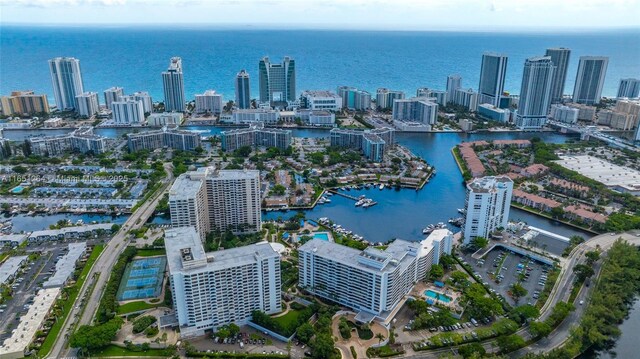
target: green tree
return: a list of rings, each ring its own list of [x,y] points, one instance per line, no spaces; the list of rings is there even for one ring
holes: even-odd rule
[[[511,335],[498,337],[496,342],[502,353],[508,353],[518,349],[525,345],[525,340],[517,334],[513,334]]]
[[[296,335],[297,338],[304,343],[308,344],[311,339],[315,333],[313,327],[310,323],[306,322],[300,326],[297,330]]]
[[[587,265],[591,265],[597,261],[598,261],[600,257],[600,253],[597,251],[589,251],[585,253],[585,257],[587,258]]]
[[[467,274],[461,271],[455,271],[451,273],[450,277],[452,281],[455,285],[460,285],[466,283],[468,278]]]
[[[429,273],[429,277],[433,280],[436,280],[442,278],[444,275],[444,270],[442,266],[438,264],[436,264],[432,266]]]
[[[313,359],[329,359],[333,356],[334,348],[334,341],[330,333],[318,333],[312,341],[310,345],[312,349],[311,353]]]
[[[516,301],[522,297],[527,295],[528,291],[520,284],[518,283],[514,283],[511,287],[511,293],[514,298]]]
[[[550,325],[543,321],[534,321],[529,324],[529,330],[531,334],[532,335],[537,338],[542,338],[547,336],[551,333],[552,329]]]
[[[379,345],[385,338],[385,336],[381,333],[377,333],[375,336],[376,340],[377,338],[379,342]]]
[[[486,351],[483,346],[479,343],[472,343],[460,347],[458,350],[458,354],[462,356],[465,359],[474,358],[474,354],[475,355],[477,355],[475,357],[483,357],[486,353]]]
[[[474,237],[470,242],[471,246],[477,249],[485,248],[488,244],[489,243],[488,239],[487,239],[483,237]]]
[[[525,305],[519,306],[513,309],[509,314],[509,318],[519,323],[523,323],[530,319],[538,318],[540,314],[539,309],[531,305],[527,304]]]
[[[594,269],[591,266],[583,264],[578,264],[574,266],[573,270],[576,274],[576,280],[579,282],[583,282],[588,278],[594,275],[595,273]]]

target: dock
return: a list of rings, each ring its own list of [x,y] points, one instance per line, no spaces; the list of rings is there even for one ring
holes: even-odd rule
[[[353,196],[343,193],[340,192],[336,190],[332,189],[328,189],[327,191],[340,196],[356,201],[360,200],[359,199],[358,197]]]

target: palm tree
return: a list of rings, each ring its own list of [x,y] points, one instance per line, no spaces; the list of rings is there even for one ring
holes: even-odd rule
[[[381,342],[382,341],[386,338],[385,337],[382,333],[377,333],[379,334],[376,334],[375,338],[379,340],[379,346]]]

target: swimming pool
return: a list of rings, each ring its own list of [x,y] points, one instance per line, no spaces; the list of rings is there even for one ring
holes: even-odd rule
[[[426,290],[424,293],[427,297],[431,298],[436,299],[441,302],[446,303],[450,303],[452,300],[453,299],[443,294],[430,290]]]
[[[11,193],[15,194],[19,194],[23,192],[24,188],[23,186],[18,186],[14,187],[11,191]]]
[[[325,241],[329,241],[329,238],[328,233],[324,232],[316,232],[318,233],[314,233],[313,236],[314,239],[319,239]]]

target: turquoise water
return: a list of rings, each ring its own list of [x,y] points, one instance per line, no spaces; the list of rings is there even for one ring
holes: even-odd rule
[[[321,232],[319,233],[314,233],[313,236],[314,239],[319,239],[325,241],[329,241],[329,237],[327,233]]]
[[[418,87],[445,89],[447,74],[459,73],[463,79],[463,87],[477,88],[483,51],[503,52],[509,56],[505,87],[510,93],[519,93],[524,61],[528,57],[543,55],[546,48],[560,46],[572,48],[565,93],[572,93],[579,57],[583,55],[601,55],[610,57],[603,95],[615,96],[620,78],[637,76],[640,71],[640,46],[638,30],[562,33],[509,33],[333,31],[291,30],[229,30],[176,28],[172,29],[136,27],[22,27],[0,26],[0,47],[3,51],[0,66],[0,93],[7,94],[13,90],[28,89],[49,95],[50,103],[54,102],[47,60],[57,56],[72,56],[80,59],[85,90],[101,92],[112,86],[123,86],[126,93],[149,91],[154,100],[159,101],[163,98],[161,75],[173,55],[183,58],[185,93],[188,100],[212,86],[228,100],[234,97],[234,77],[240,69],[247,69],[251,77],[251,98],[258,95],[257,67],[259,59],[266,55],[279,62],[286,54],[296,60],[297,94],[306,89],[334,89],[340,85],[351,85],[373,92],[382,86],[414,94]]]
[[[442,294],[440,294],[431,290],[427,290],[423,293],[428,297],[433,298],[445,303],[448,303],[452,301],[452,298]]]
[[[12,193],[17,194],[21,193],[24,189],[25,188],[21,186],[18,186],[14,187],[11,191]]]

